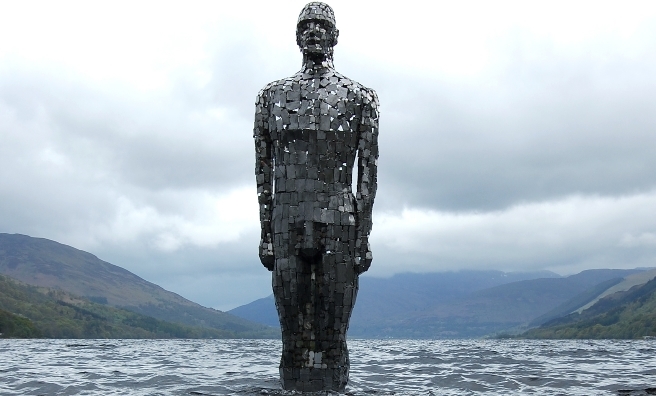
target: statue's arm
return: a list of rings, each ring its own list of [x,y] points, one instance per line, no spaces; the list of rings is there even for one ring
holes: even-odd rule
[[[379,124],[379,103],[375,90],[367,89],[364,96],[363,109],[359,131],[358,150],[358,171],[356,200],[357,204],[357,234],[356,247],[359,260],[356,269],[358,273],[366,272],[371,264],[372,256],[368,240],[372,226],[372,210],[377,187],[378,132]]]
[[[273,236],[271,223],[272,217],[273,189],[273,167],[274,163],[271,137],[270,137],[268,124],[269,120],[268,109],[266,98],[266,88],[258,94],[256,105],[254,128],[254,133],[256,157],[256,164],[255,169],[259,207],[260,211],[261,237],[259,249],[259,256],[262,263],[267,269],[272,270],[274,265],[273,242]]]

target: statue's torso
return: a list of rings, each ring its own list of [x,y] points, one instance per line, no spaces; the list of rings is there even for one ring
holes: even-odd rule
[[[354,225],[355,202],[351,188],[354,163],[358,147],[360,125],[365,105],[370,98],[368,89],[332,70],[322,75],[316,76],[300,72],[292,77],[271,83],[262,91],[264,104],[266,108],[268,132],[272,143],[274,166],[274,224],[277,217],[291,218],[295,221],[316,221],[335,224]]]

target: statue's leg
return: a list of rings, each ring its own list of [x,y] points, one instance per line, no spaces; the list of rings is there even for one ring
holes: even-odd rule
[[[308,369],[308,357],[314,343],[314,337],[312,333],[314,313],[314,292],[315,284],[312,273],[315,268],[314,260],[301,256],[299,252],[299,244],[303,241],[305,224],[301,224],[289,228],[289,240],[283,239],[283,234],[277,234],[274,250],[276,257],[273,275],[273,287],[275,300],[282,332],[282,353],[280,365],[280,377],[283,390],[311,390],[311,385]]]
[[[358,283],[353,264],[354,238],[346,238],[351,227],[331,226],[321,225],[323,253],[310,258],[299,255],[277,255],[273,278],[274,295],[282,329],[283,349],[280,367],[281,381],[283,388],[287,390],[313,391],[328,390],[343,391],[348,379],[349,361],[346,343],[346,331],[357,293]]]
[[[346,340],[347,331],[358,290],[358,277],[354,271],[354,226],[331,226],[327,231],[326,252],[322,257],[321,263],[324,281],[322,285],[320,306],[318,320],[319,324],[317,338],[321,340],[321,357],[326,377],[323,381],[327,384],[330,377],[330,385],[324,389],[343,391],[348,381],[350,363]],[[348,238],[349,232],[353,235]]]
[[[298,274],[298,269],[305,267],[301,261],[294,253],[294,243],[290,243],[289,239],[283,239],[281,234],[276,234],[274,245],[274,250],[276,257],[272,279],[273,291],[276,307],[281,327],[282,339],[282,354],[280,364],[280,378],[283,389],[290,390],[297,389],[296,382],[300,377],[300,370],[301,366],[296,358],[297,342],[301,340],[300,336],[302,332],[299,320],[299,312],[302,308],[303,302],[299,297],[298,288],[304,281],[302,272]]]

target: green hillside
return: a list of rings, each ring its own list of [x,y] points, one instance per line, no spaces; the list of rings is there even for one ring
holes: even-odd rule
[[[279,338],[279,330],[271,327],[259,324],[216,310],[202,306],[153,284],[122,268],[101,260],[89,253],[50,240],[17,234],[0,234],[0,273],[30,285],[49,288],[57,288],[72,294],[110,307],[119,308],[155,318],[161,321],[172,322],[188,326],[211,328],[225,335],[231,334],[239,338]]]
[[[523,338],[574,339],[637,339],[649,336],[656,336],[656,278],[643,285],[636,286],[627,291],[615,293],[600,300],[595,304],[581,313],[574,313],[551,321],[538,328],[530,330],[522,335]]]
[[[98,304],[63,291],[26,285],[5,276],[0,277],[0,338],[30,338],[34,337],[57,338],[224,338],[235,337],[233,333],[210,328],[194,327],[163,321],[126,310]]]
[[[0,309],[0,338],[33,338],[41,336],[41,332],[36,329],[32,321],[19,315]]]

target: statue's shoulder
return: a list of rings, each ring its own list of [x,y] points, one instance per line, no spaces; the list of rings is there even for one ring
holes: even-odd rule
[[[277,91],[283,90],[287,87],[291,87],[293,82],[297,82],[301,79],[299,73],[295,74],[295,75],[285,78],[273,81],[264,86],[258,93],[258,97],[262,97],[267,96]]]
[[[345,76],[340,73],[335,71],[334,75],[339,82],[338,84],[346,88],[350,91],[355,93],[365,104],[371,104],[377,106],[378,102],[378,98],[376,93],[374,89],[369,88],[358,82]]]

